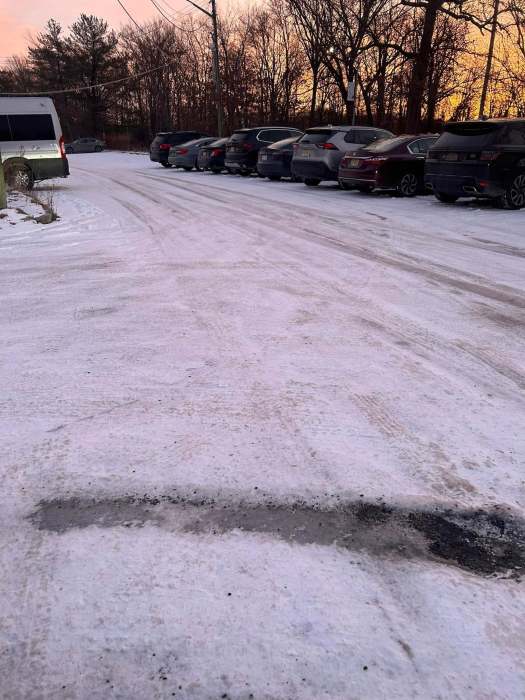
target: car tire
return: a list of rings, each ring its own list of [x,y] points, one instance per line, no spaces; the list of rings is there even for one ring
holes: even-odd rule
[[[302,179],[300,177],[293,175],[291,177],[291,182],[294,183],[301,183],[302,181]]]
[[[435,192],[435,197],[442,203],[448,204],[452,204],[456,202],[458,200],[458,196],[452,195],[445,193],[439,192]]]
[[[347,191],[351,189],[352,189],[350,185],[349,184],[342,181],[339,181],[339,187],[343,190]]]
[[[4,172],[5,180],[8,186],[16,190],[25,191],[29,191],[33,189],[34,183],[34,177],[30,168],[20,163],[11,164],[4,165]]]
[[[103,148],[100,146],[96,146],[94,149],[94,151],[98,153],[103,151]]]
[[[210,169],[213,174],[221,174],[222,170],[223,169],[217,168],[212,168]]]
[[[172,164],[170,163],[161,162],[161,165],[166,168],[172,168]]]
[[[275,181],[276,182],[281,180],[281,176],[277,175],[273,175],[275,176],[270,176],[267,178],[271,181]]]
[[[400,177],[396,187],[396,191],[400,196],[407,197],[412,197],[416,196],[421,187],[419,180],[416,174],[412,172],[406,172]]]
[[[511,210],[518,210],[525,207],[525,171],[516,176],[506,189],[504,194],[495,201],[500,208]]]
[[[244,177],[247,177],[251,175],[252,174],[251,171],[244,170],[240,170],[240,175]]]
[[[357,191],[364,194],[367,194],[372,192],[373,187],[369,185],[360,185],[356,187]]]
[[[311,178],[305,178],[304,180],[304,184],[309,187],[314,187],[319,185],[320,184],[320,180],[319,179]]]
[[[190,166],[182,166],[182,169],[187,172],[189,172],[193,170],[194,169]]]
[[[70,146],[67,146],[65,149],[66,154],[72,154],[74,153],[74,149]]]

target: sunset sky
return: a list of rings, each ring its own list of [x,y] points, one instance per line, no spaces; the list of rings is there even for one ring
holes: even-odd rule
[[[4,59],[12,54],[24,52],[32,35],[37,35],[49,18],[56,18],[65,28],[83,12],[100,16],[108,20],[113,27],[117,28],[126,23],[128,18],[115,0],[89,0],[89,2],[76,2],[72,0],[0,0],[0,59]],[[123,3],[138,21],[160,16],[149,0],[123,0]],[[157,3],[168,11],[168,4],[182,14],[191,10],[191,6],[184,0],[161,0]]]

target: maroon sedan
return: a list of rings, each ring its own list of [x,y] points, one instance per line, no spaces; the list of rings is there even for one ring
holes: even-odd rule
[[[345,155],[341,161],[338,176],[339,183],[343,189],[356,189],[363,192],[367,192],[378,189],[395,191],[404,196],[414,196],[425,191],[423,179],[425,158],[428,150],[437,140],[437,135],[406,135],[387,139],[383,139],[363,148],[356,152]]]

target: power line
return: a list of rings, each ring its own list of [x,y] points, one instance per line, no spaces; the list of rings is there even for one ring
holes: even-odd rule
[[[33,92],[0,93],[0,96],[39,96],[75,93],[86,91],[101,87],[105,87],[134,80],[139,79],[153,73],[171,66],[175,64],[175,60],[170,63],[167,63],[144,72],[122,78],[86,86],[81,86],[60,90]]]
[[[182,27],[171,20],[168,15],[166,15],[162,9],[155,0],[150,0],[151,4],[155,7],[164,19],[178,30],[189,33],[195,33],[199,30],[193,29],[189,29]]]

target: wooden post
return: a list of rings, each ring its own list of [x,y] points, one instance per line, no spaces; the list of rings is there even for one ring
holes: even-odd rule
[[[0,153],[0,210],[7,208],[7,198],[6,189],[2,159]]]

